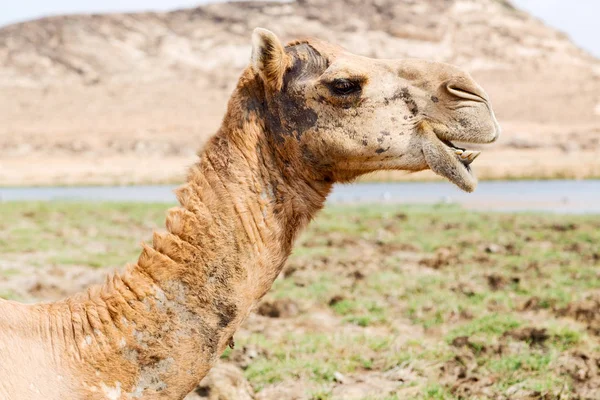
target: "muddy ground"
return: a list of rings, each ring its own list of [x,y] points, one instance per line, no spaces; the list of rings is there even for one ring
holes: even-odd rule
[[[600,399],[600,216],[566,216],[535,214],[489,214],[469,212],[454,207],[378,206],[328,207],[301,238],[289,262],[263,302],[235,336],[236,348],[226,351],[220,363],[188,399],[495,399]],[[140,240],[149,240],[152,229],[162,226],[167,205],[40,203],[0,203],[0,296],[26,301],[59,299],[101,280],[107,271],[136,259]]]

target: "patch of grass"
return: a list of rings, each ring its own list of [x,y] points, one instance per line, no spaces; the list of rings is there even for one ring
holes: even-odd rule
[[[543,354],[526,354],[503,357],[497,360],[490,361],[487,365],[491,372],[497,375],[499,378],[493,387],[499,392],[507,392],[512,388],[517,386],[522,390],[528,391],[536,393],[549,394],[564,392],[566,387],[568,391],[572,384],[569,379],[553,372],[551,364],[556,355],[551,353]]]
[[[306,382],[306,398],[336,400],[334,374],[367,379],[374,374],[381,379],[397,370],[407,371],[397,392],[365,399],[457,399],[462,385],[474,385],[472,378],[491,381],[478,399],[509,398],[515,387],[541,394],[576,392],[579,384],[559,366],[562,359],[574,353],[587,355],[591,361],[600,350],[599,338],[587,330],[586,322],[558,312],[570,304],[596,294],[600,283],[600,216],[557,215],[528,213],[512,214],[470,212],[455,206],[364,205],[327,207],[300,238],[282,276],[274,284],[268,296],[273,301],[284,299],[301,305],[299,315],[282,319],[251,323],[236,336],[236,349],[227,349],[221,358],[234,363],[245,345],[260,349],[244,371],[256,391],[283,382]],[[0,203],[0,272],[0,294],[12,299],[21,296],[8,283],[21,276],[21,265],[38,268],[69,268],[74,265],[95,268],[119,267],[138,258],[140,240],[149,240],[154,227],[161,230],[168,205],[160,204],[56,203]],[[548,337],[541,343],[512,337],[509,332],[529,327],[545,328]],[[466,336],[466,345],[455,344],[454,339]]]
[[[387,395],[382,397],[370,396],[362,398],[361,400],[402,400],[400,399],[402,398],[397,395]]]
[[[332,305],[332,309],[339,315],[343,316],[345,321],[361,326],[365,327],[385,320],[385,310],[383,306],[379,305],[375,302],[367,301],[368,302],[344,299]]]
[[[33,254],[44,257],[48,265],[79,265],[100,268],[108,267],[113,268],[135,260],[140,251],[139,242],[143,239],[149,242],[153,229],[162,227],[168,205],[161,204],[80,203],[60,202],[42,203],[30,202],[9,202],[0,204],[0,213],[3,218],[0,234],[0,252],[7,261],[24,254]]]
[[[551,344],[555,347],[562,351],[565,351],[577,345],[582,342],[582,338],[583,334],[579,331],[563,326],[554,326],[549,329],[549,333],[551,338]]]
[[[248,379],[259,389],[271,384],[282,381],[293,375],[296,379],[307,379],[314,383],[322,384],[333,382],[335,372],[349,374],[357,371],[373,369],[377,360],[373,356],[390,345],[389,338],[379,337],[373,337],[358,333],[352,334],[333,334],[331,335],[307,333],[301,335],[295,334],[290,334],[278,342],[269,341],[263,335],[252,335],[248,339],[240,341],[239,345],[253,344],[266,351],[265,355],[258,357],[248,368],[245,372]]]
[[[4,290],[0,290],[0,298],[11,300],[23,300],[13,290],[7,289],[2,289]]]
[[[475,335],[484,337],[499,336],[508,331],[519,327],[522,323],[513,315],[499,314],[489,314],[468,322],[453,329],[448,336],[448,341],[451,341],[457,337],[464,336],[470,337]]]
[[[422,398],[424,400],[447,400],[454,399],[457,397],[452,396],[445,388],[438,384],[431,384],[424,388],[424,392]]]
[[[326,389],[321,389],[313,390],[310,395],[310,399],[313,400],[328,400],[332,399],[332,396],[331,389],[325,388]]]
[[[545,370],[548,366],[552,358],[552,355],[548,353],[531,353],[524,353],[507,356],[492,360],[487,363],[488,368],[493,372],[505,376],[512,376],[513,373],[526,371],[537,372]]]

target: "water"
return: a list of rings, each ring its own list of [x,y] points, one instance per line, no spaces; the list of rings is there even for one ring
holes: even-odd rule
[[[466,208],[479,210],[500,211],[545,211],[561,213],[600,213],[600,180],[575,181],[571,180],[561,181],[504,181],[480,182],[474,193],[465,193],[447,182],[377,184],[363,184],[337,187],[330,199],[335,202],[383,202],[421,204],[431,204],[442,203],[459,204]]]
[[[546,211],[562,213],[600,213],[600,179],[586,181],[505,181],[481,182],[475,193],[469,194],[462,192],[451,184],[444,182],[434,182],[418,183],[414,182],[337,185],[328,200],[329,203],[390,203],[413,204],[434,204],[443,203],[458,204],[469,209],[496,211]],[[47,201],[58,200],[81,201],[158,202],[175,202],[173,190],[176,186],[159,185],[157,186],[71,187],[0,188],[0,201]]]

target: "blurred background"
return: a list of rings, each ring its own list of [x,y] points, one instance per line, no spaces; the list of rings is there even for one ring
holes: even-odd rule
[[[390,58],[417,57],[454,63],[470,71],[490,95],[505,135],[478,159],[476,168],[481,179],[576,179],[600,177],[600,50],[598,17],[600,4],[593,0],[580,0],[576,7],[562,0],[448,0],[401,1],[391,0],[308,0],[277,2],[202,3],[177,0],[81,2],[66,0],[47,2],[29,0],[1,6],[0,19],[0,121],[0,185],[59,185],[169,183],[179,182],[201,144],[215,132],[221,120],[227,100],[249,58],[251,31],[258,26],[269,28],[286,40],[311,35],[338,43],[357,54]],[[409,175],[389,173],[366,178],[370,180],[433,179],[433,173]]]
[[[416,57],[452,63],[467,69],[489,94],[504,133],[496,144],[486,146],[473,166],[483,181],[475,193],[467,195],[430,173],[381,173],[365,177],[360,183],[336,187],[327,208],[300,239],[297,248],[272,290],[236,336],[236,348],[225,353],[221,363],[188,399],[258,400],[541,399],[600,399],[600,68],[600,2],[596,0],[320,0],[234,2],[230,3],[177,0],[105,0],[101,2],[22,0],[0,4],[0,297],[28,302],[60,299],[102,280],[107,271],[137,259],[140,241],[163,226],[165,210],[174,204],[173,187],[183,181],[187,167],[195,162],[197,149],[218,129],[229,96],[250,58],[250,34],[257,25],[272,30],[285,40],[311,35],[340,44],[355,54],[384,58]]]

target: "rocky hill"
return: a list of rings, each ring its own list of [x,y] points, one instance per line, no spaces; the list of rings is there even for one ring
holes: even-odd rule
[[[417,57],[449,62],[469,69],[488,91],[506,131],[502,141],[479,162],[483,176],[600,176],[600,61],[576,47],[567,37],[502,0],[300,0],[288,2],[240,2],[209,5],[166,13],[58,16],[0,28],[0,92],[0,184],[163,181],[176,179],[192,160],[194,151],[218,126],[228,96],[249,59],[251,30],[257,26],[265,27],[288,39],[311,35],[339,43],[354,53],[385,58]]]

